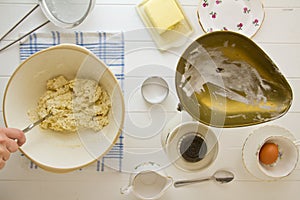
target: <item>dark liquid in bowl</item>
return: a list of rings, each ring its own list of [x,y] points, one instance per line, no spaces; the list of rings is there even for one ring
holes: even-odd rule
[[[196,133],[190,133],[184,136],[183,136],[180,142],[179,147],[180,153],[184,159],[185,160],[188,162],[190,162],[194,163],[199,161],[203,159],[205,156],[207,152],[207,146],[203,138],[201,137]]]

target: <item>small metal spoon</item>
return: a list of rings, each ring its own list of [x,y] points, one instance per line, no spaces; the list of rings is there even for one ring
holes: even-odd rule
[[[174,187],[179,187],[192,184],[195,183],[197,183],[205,181],[214,180],[219,183],[227,183],[231,182],[234,178],[234,174],[232,172],[223,170],[218,170],[220,171],[216,171],[211,177],[198,179],[185,180],[175,181],[174,183]]]
[[[50,113],[48,114],[42,118],[31,124],[21,131],[23,131],[25,133],[29,131],[33,128],[38,125],[52,115],[52,113]]]

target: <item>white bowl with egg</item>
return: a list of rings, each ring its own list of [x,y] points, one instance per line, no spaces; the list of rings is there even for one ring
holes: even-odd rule
[[[124,101],[122,92],[117,80],[109,68],[90,51],[80,46],[68,44],[62,44],[39,52],[33,55],[20,64],[11,77],[7,85],[4,96],[3,109],[4,120],[7,127],[13,127],[22,129],[29,125],[32,121],[28,115],[28,111],[36,107],[39,99],[46,91],[46,82],[50,79],[62,75],[70,80],[76,78],[87,79],[97,81],[107,92],[111,101],[111,107],[108,115],[109,123],[104,128],[97,132],[88,129],[84,129],[76,132],[68,133],[64,133],[42,129],[39,126],[34,128],[26,134],[27,141],[20,149],[24,154],[40,167],[47,170],[55,172],[66,172],[81,168],[88,165],[103,156],[113,147],[120,135],[124,120]]]
[[[257,178],[261,180],[267,181],[271,181],[278,180],[285,177],[290,175],[295,169],[298,163],[299,157],[299,151],[295,142],[297,141],[294,135],[288,130],[282,127],[275,125],[266,125],[254,130],[247,138],[244,143],[242,151],[242,158],[244,166],[250,174]],[[262,147],[266,144],[275,144],[279,150],[276,154],[277,159],[271,164],[263,162],[261,156]],[[267,150],[264,156],[270,159],[273,155],[275,153],[274,150]]]

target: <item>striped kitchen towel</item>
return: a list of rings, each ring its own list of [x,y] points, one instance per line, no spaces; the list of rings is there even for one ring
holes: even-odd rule
[[[20,60],[23,61],[31,55],[39,51],[47,48],[53,46],[64,43],[68,43],[75,44],[85,47],[91,51],[103,61],[104,61],[117,78],[123,91],[124,85],[124,38],[124,34],[121,32],[112,33],[102,32],[61,32],[53,31],[46,33],[34,33],[30,35],[25,40],[20,43]],[[103,157],[99,160],[93,164],[80,170],[80,171],[89,170],[91,169],[97,171],[106,171],[110,169],[120,171],[122,170],[123,148],[123,134],[121,134],[117,142],[111,150]],[[39,169],[36,165],[30,161],[28,161],[28,167],[31,169]],[[24,159],[26,159],[24,155]]]

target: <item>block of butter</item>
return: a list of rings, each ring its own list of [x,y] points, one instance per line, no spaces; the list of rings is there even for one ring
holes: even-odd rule
[[[163,51],[173,47],[178,47],[186,43],[188,36],[194,31],[192,26],[181,7],[180,3],[176,0],[143,0],[137,5],[136,10],[142,21],[145,25],[148,31],[151,35],[159,50]]]
[[[175,28],[177,24],[184,20],[185,18],[182,12],[178,6],[175,0],[149,0],[144,6],[144,10],[149,19],[153,26],[153,27],[157,28],[157,31],[161,34],[168,30],[171,30]]]

